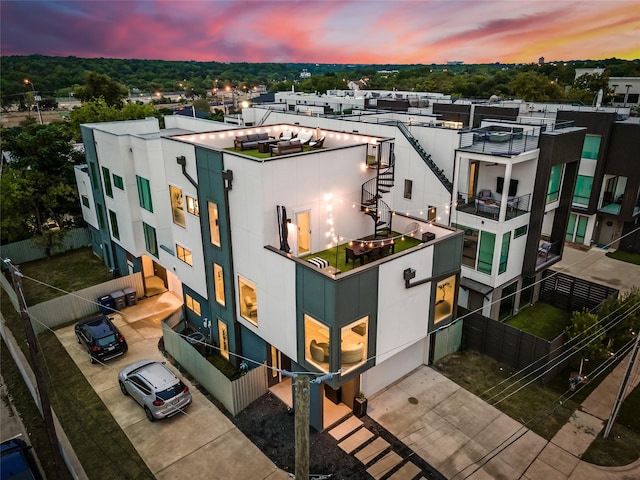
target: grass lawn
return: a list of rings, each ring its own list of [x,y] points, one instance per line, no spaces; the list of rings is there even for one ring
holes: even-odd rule
[[[315,253],[306,257],[301,258],[304,259],[302,260],[314,257],[319,257],[329,262],[329,265],[334,267],[343,272],[348,271],[361,264],[352,262],[347,265],[345,261],[345,248],[349,243],[345,243],[336,247]],[[392,232],[392,237],[397,237],[394,241],[394,253],[398,253],[413,247],[421,243],[421,241],[415,238],[408,236],[402,236],[402,234],[396,232]]]
[[[506,322],[507,324],[537,336],[548,340],[552,340],[562,333],[566,327],[570,324],[571,313],[545,303],[539,302],[523,310]]]
[[[612,252],[607,252],[605,255],[611,258],[619,260],[625,262],[640,265],[640,254],[635,253],[631,253],[618,250]]]
[[[150,479],[154,477],[100,399],[52,332],[47,332],[38,336],[38,343],[46,365],[51,403],[89,478],[112,479],[133,478]],[[82,249],[52,258],[23,264],[20,269],[25,276],[23,285],[28,304],[33,304],[65,294],[28,278],[28,277],[45,282],[65,291],[76,290],[96,284],[112,278],[102,262],[88,249]],[[31,414],[29,400],[17,389],[15,395],[21,395],[14,404],[23,417],[30,420],[25,422],[34,445],[48,445],[45,430],[37,424],[42,421]],[[25,336],[20,317],[13,309],[7,297],[2,294],[0,307],[7,324],[28,359],[29,355],[25,343]],[[9,350],[2,348],[2,375],[13,362],[4,360]],[[14,380],[11,385],[18,385],[20,381]],[[14,396],[14,391],[10,388],[10,394]]]
[[[573,413],[606,375],[605,373],[588,383],[570,398],[566,398],[568,387],[568,374],[561,373],[547,385],[536,383],[530,385],[504,399],[523,384],[515,379],[502,383],[514,373],[512,369],[474,351],[468,350],[446,356],[433,366],[457,384],[486,401],[549,441],[567,421]],[[585,455],[583,460],[607,466],[625,465],[639,458],[640,448],[640,418],[637,413],[640,406],[640,386],[623,403],[619,417],[609,440],[597,439]],[[610,440],[615,434],[620,436],[615,442]]]

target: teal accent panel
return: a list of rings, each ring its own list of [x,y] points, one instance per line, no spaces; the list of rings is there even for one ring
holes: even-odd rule
[[[250,359],[253,362],[249,362],[249,368],[252,369],[267,361],[267,343],[260,337],[242,325],[240,325],[242,333],[242,337],[243,357]]]
[[[217,336],[217,319],[222,320],[227,326],[228,339],[230,352],[235,353],[241,351],[240,339],[237,334],[240,330],[236,328],[233,305],[235,301],[233,294],[234,276],[232,268],[226,200],[222,175],[224,168],[223,156],[221,152],[208,150],[200,147],[196,147],[196,161],[201,232],[206,275],[208,306],[214,326],[215,336]],[[217,247],[210,242],[208,202],[215,202],[218,206],[218,211],[221,246]],[[213,268],[214,262],[223,268],[225,306],[220,305],[215,299]]]
[[[434,244],[434,249],[433,268],[432,275],[435,276],[460,270],[462,261],[463,245],[464,236],[462,232],[458,232],[455,236],[445,239]]]

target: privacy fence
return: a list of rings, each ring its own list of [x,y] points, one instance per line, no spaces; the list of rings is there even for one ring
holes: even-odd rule
[[[249,371],[238,379],[231,381],[205,358],[188,342],[166,324],[171,322],[171,318],[162,322],[162,327],[165,350],[211,394],[224,405],[227,410],[234,416],[239,413],[250,404],[268,391],[267,375],[266,366],[262,365]]]
[[[29,239],[0,246],[0,257],[11,259],[12,264],[18,264],[46,258],[47,257],[45,248],[38,237]],[[91,244],[91,236],[88,228],[75,228],[67,230],[60,230],[64,233],[64,237],[59,245],[52,247],[51,255],[59,254],[68,251],[86,247]]]
[[[540,292],[540,300],[544,302],[570,312],[577,311],[581,311],[586,308],[590,311],[596,309],[605,300],[610,297],[618,298],[619,290],[610,287],[585,280],[551,270],[545,270]]]
[[[501,322],[470,311],[458,306],[458,316],[465,316],[463,330],[463,343],[468,348],[475,350],[517,370],[523,370],[523,375],[536,371],[541,374],[540,381],[544,384],[550,381],[568,365],[569,361],[562,356],[565,350],[564,344],[566,337],[564,333],[550,341],[541,338]]]

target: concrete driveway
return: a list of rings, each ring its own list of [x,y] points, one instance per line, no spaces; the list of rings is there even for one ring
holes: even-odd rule
[[[143,410],[132,398],[123,396],[118,386],[117,375],[123,367],[138,360],[147,358],[162,361],[166,361],[158,349],[158,341],[162,335],[160,321],[181,307],[181,302],[170,291],[142,301],[113,315],[115,323],[127,340],[129,347],[128,353],[103,365],[90,363],[87,353],[76,341],[73,326],[66,327],[55,332],[59,340],[111,413],[156,478],[161,479],[189,478],[238,479],[261,479],[276,480],[289,478],[285,472],[279,469],[249,440],[234,426],[232,422],[192,385],[187,379],[183,378],[192,393],[193,401],[183,414],[151,423],[146,418]],[[176,374],[180,375],[171,365],[167,364]]]

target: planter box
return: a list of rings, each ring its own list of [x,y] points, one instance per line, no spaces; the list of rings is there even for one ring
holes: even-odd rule
[[[354,399],[353,410],[353,414],[358,418],[360,418],[366,415],[368,402],[366,398],[364,399],[356,398]]]

